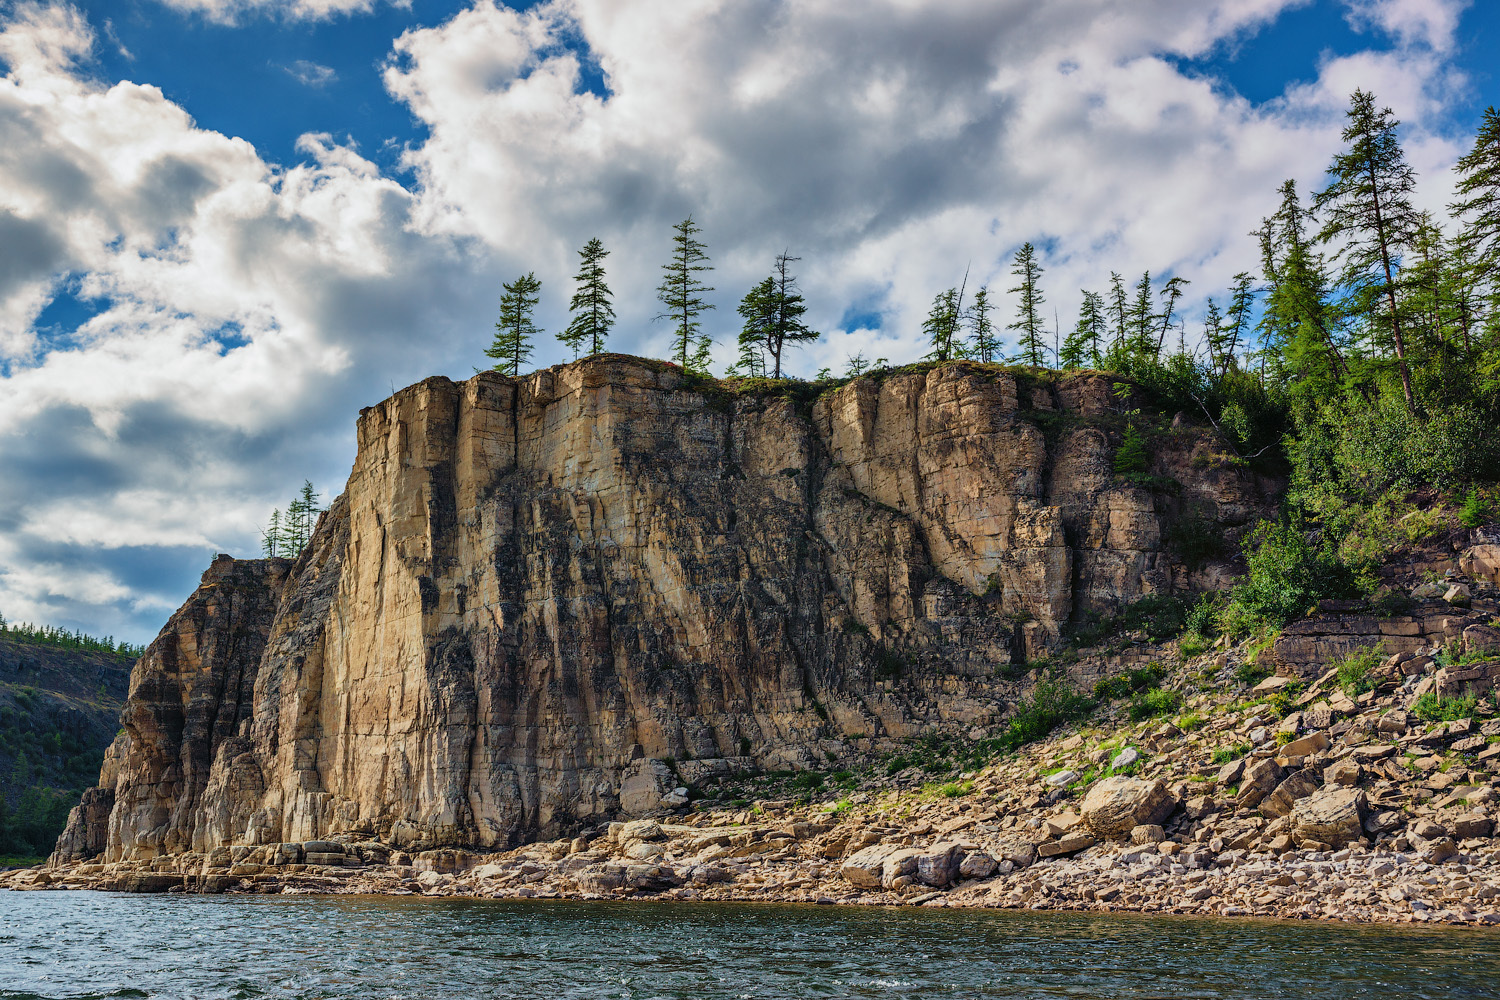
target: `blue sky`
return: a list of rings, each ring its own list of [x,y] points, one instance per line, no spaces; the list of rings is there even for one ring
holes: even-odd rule
[[[1450,170],[1485,105],[1500,103],[1492,53],[1500,49],[1500,4],[1439,0],[933,0],[924,3],[757,0],[560,0],[507,7],[490,0],[9,0],[0,10],[0,446],[0,611],[10,616],[149,640],[217,550],[251,556],[264,518],[307,477],[327,496],[340,490],[352,459],[355,410],[431,373],[463,377],[484,362],[500,282],[532,269],[543,279],[542,327],[560,329],[577,247],[595,234],[605,239],[620,322],[611,347],[661,357],[668,348],[652,294],[673,222],[693,212],[714,256],[716,364],[732,361],[734,304],[784,247],[802,256],[802,284],[824,338],[791,360],[794,374],[841,367],[855,351],[905,362],[924,353],[917,328],[934,294],[961,278],[1006,288],[1011,254],[1027,239],[1042,248],[1046,295],[1066,326],[1084,288],[1102,289],[1110,270],[1192,278],[1190,319],[1256,257],[1247,237],[1286,176],[1313,190],[1337,147],[1341,112],[1353,87],[1371,88],[1400,115],[1425,205],[1443,206]],[[550,334],[537,347],[538,366],[567,359]]]

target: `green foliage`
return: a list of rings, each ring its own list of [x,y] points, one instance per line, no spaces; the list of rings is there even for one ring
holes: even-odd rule
[[[973,304],[966,312],[971,331],[968,353],[981,363],[988,364],[997,361],[1000,343],[994,332],[994,324],[990,316],[993,307],[987,286],[981,286],[976,293]],[[876,361],[877,368],[881,362]]]
[[[1096,680],[1093,690],[1094,698],[1101,700],[1117,700],[1156,686],[1165,677],[1166,669],[1156,663],[1146,667],[1133,669],[1123,674]]]
[[[145,646],[117,640],[112,636],[96,637],[84,633],[80,630],[69,630],[53,626],[28,623],[10,623],[0,612],[0,638],[32,645],[41,645],[74,650],[111,654],[131,659],[139,658],[144,652]]]
[[[486,356],[497,360],[494,369],[513,377],[517,376],[532,352],[534,338],[542,332],[532,318],[540,299],[538,293],[542,284],[531,271],[511,282],[503,284],[499,317],[495,325],[496,333],[490,347],[485,350]]]
[[[764,356],[769,355],[772,361],[770,378],[781,379],[782,357],[786,346],[804,343],[818,339],[819,333],[806,326],[801,319],[808,309],[797,287],[796,278],[789,273],[789,263],[800,260],[783,252],[777,256],[773,273],[747,293],[737,310],[745,322],[739,337],[741,351],[741,365],[749,368],[744,374],[754,374],[757,367],[762,375],[765,370]]]
[[[950,288],[935,297],[928,316],[921,327],[932,349],[927,358],[934,361],[943,362],[959,356],[963,346],[958,336],[961,313],[960,293],[958,288]]]
[[[580,271],[575,275],[576,289],[568,307],[573,317],[564,331],[558,334],[558,339],[571,348],[576,359],[581,354],[591,355],[600,353],[615,319],[611,291],[605,281],[604,258],[610,254],[603,246],[602,242],[598,237],[590,239],[578,253],[580,260]]]
[[[1105,616],[1089,611],[1069,627],[1068,633],[1073,644],[1080,647],[1093,646],[1126,633],[1142,631],[1153,641],[1160,641],[1177,636],[1183,631],[1191,605],[1189,598],[1171,595],[1148,595],[1133,603],[1114,615]]]
[[[1265,703],[1278,718],[1284,718],[1294,710],[1296,700],[1302,693],[1305,687],[1304,683],[1300,681],[1294,681],[1268,696]]]
[[[1154,688],[1139,693],[1132,700],[1127,708],[1128,717],[1135,722],[1177,712],[1181,706],[1181,696],[1176,692],[1160,688]]]
[[[1494,515],[1492,506],[1488,498],[1482,495],[1477,488],[1471,488],[1465,498],[1458,515],[1461,523],[1467,528],[1477,528],[1493,519]]]
[[[1213,764],[1222,766],[1240,758],[1250,751],[1251,747],[1249,743],[1241,743],[1216,749],[1211,759]]]
[[[1043,322],[1040,309],[1045,300],[1039,286],[1039,280],[1044,270],[1037,261],[1035,247],[1028,241],[1017,252],[1011,273],[1018,279],[1018,285],[1006,291],[1019,295],[1017,318],[1006,329],[1018,331],[1020,349],[1015,359],[1017,362],[1039,368],[1046,363]]]
[[[1354,572],[1327,551],[1326,547],[1314,545],[1301,525],[1290,521],[1262,523],[1246,540],[1244,547],[1248,572],[1220,611],[1217,624],[1225,633],[1239,637],[1265,627],[1276,627],[1305,614],[1319,599],[1353,597],[1359,594],[1359,584]]]
[[[1150,459],[1150,452],[1147,440],[1133,422],[1126,427],[1120,447],[1116,451],[1113,458],[1113,471],[1118,475],[1126,476],[1145,473],[1149,469]]]
[[[1252,660],[1247,660],[1237,666],[1234,673],[1236,680],[1241,684],[1253,686],[1273,674],[1270,669]]]
[[[709,263],[705,244],[695,237],[702,230],[695,225],[691,216],[674,226],[673,249],[671,260],[662,266],[664,277],[658,288],[658,298],[667,310],[656,319],[670,319],[674,325],[674,361],[687,372],[706,373],[712,338],[701,334],[701,323],[698,318],[704,311],[715,308],[702,297],[715,289],[699,280],[698,275],[714,269]]]
[[[1410,709],[1418,718],[1428,722],[1445,722],[1471,718],[1478,706],[1478,697],[1471,693],[1455,697],[1439,697],[1436,692],[1428,691],[1414,700]]]
[[[1046,737],[1057,727],[1067,722],[1086,717],[1094,709],[1094,702],[1076,691],[1062,681],[1046,680],[1037,684],[1030,696],[1017,703],[1014,714],[1003,733],[995,741],[999,750],[1010,750]]]
[[[1383,643],[1355,651],[1343,657],[1336,658],[1332,663],[1337,672],[1337,682],[1341,690],[1351,699],[1374,689],[1375,683],[1370,674],[1380,664],[1384,649]]]
[[[267,527],[262,530],[262,553],[268,557],[282,557],[296,559],[302,554],[311,539],[320,515],[325,511],[317,505],[320,497],[309,480],[304,480],[304,484],[288,506],[284,515],[280,509],[274,509]]]

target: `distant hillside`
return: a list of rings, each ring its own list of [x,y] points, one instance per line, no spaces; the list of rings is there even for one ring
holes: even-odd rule
[[[82,790],[95,785],[103,752],[116,735],[134,658],[116,653],[68,648],[8,633],[0,633],[0,856],[38,857],[50,852]]]

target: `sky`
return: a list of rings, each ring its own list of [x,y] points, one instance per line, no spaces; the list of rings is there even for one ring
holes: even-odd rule
[[[254,557],[265,521],[308,478],[326,499],[341,491],[353,459],[356,411],[434,373],[462,379],[485,365],[502,283],[531,270],[542,280],[537,368],[569,360],[559,342],[580,246],[601,237],[619,319],[610,349],[664,358],[671,349],[655,292],[674,224],[691,214],[710,253],[716,371],[735,360],[735,306],[784,250],[793,255],[819,341],[791,354],[790,372],[840,371],[855,352],[903,364],[925,354],[919,327],[935,294],[961,281],[989,285],[1008,322],[1011,258],[1026,240],[1038,247],[1047,302],[1066,331],[1085,289],[1105,290],[1111,271],[1189,278],[1189,323],[1257,258],[1251,232],[1290,177],[1308,192],[1322,185],[1352,90],[1369,89],[1399,117],[1421,204],[1440,211],[1484,107],[1499,103],[1500,3],[1460,0],[1047,0],[559,0],[510,6],[486,0],[0,0],[0,614],[143,642],[153,637],[217,552]]]

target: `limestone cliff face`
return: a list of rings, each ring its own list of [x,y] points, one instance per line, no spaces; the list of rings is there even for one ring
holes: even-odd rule
[[[965,365],[856,381],[806,404],[697,388],[673,368],[607,355],[514,380],[485,372],[461,384],[433,377],[360,414],[357,457],[348,483],[299,561],[219,559],[136,668],[124,724],[90,808],[77,810],[58,857],[104,852],[111,861],[364,831],[406,846],[498,845],[656,806],[664,784],[751,766],[815,766],[842,736],[905,735],[931,725],[991,726],[1002,719],[1013,696],[994,668],[1041,652],[1070,615],[1177,588],[1210,585],[1218,566],[1191,574],[1163,545],[1164,526],[1186,509],[1229,535],[1265,509],[1254,483],[1218,457],[1206,434],[1188,427],[1156,442],[1154,472],[1180,482],[1177,495],[1154,494],[1112,476],[1112,382],[1090,374],[1047,383]]]

